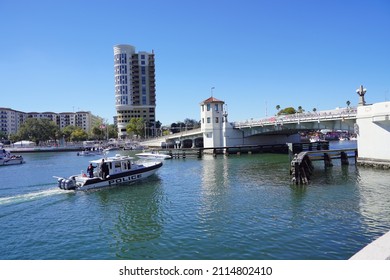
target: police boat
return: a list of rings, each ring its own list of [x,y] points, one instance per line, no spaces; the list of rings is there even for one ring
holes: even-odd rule
[[[148,161],[140,163],[134,162],[132,157],[120,155],[117,154],[113,157],[108,157],[89,161],[94,168],[93,171],[88,174],[82,171],[80,174],[74,175],[67,178],[55,176],[52,176],[57,179],[59,188],[65,190],[70,190],[81,191],[93,189],[113,186],[118,184],[131,183],[148,177],[155,173],[163,165],[162,161]]]

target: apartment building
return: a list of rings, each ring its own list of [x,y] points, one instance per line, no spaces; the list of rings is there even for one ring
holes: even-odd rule
[[[61,130],[67,126],[71,125],[82,128],[84,131],[89,132],[96,123],[102,122],[102,118],[99,117],[92,114],[89,111],[71,112],[56,113],[52,112],[23,112],[19,111],[9,108],[0,108],[0,131],[7,135],[13,134],[17,133],[20,127],[24,122],[28,118],[43,118],[48,119],[56,123]]]
[[[124,138],[127,136],[126,127],[132,118],[143,118],[147,127],[150,128],[150,133],[154,132],[154,127],[156,119],[155,112],[156,104],[155,81],[155,64],[154,53],[142,52],[136,52],[134,46],[128,45],[116,45],[114,48],[114,65],[115,93],[116,109],[117,113],[116,120],[119,137]]]

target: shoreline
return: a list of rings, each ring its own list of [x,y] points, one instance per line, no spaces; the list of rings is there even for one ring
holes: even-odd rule
[[[76,146],[72,147],[28,147],[22,148],[24,147],[18,148],[14,148],[10,147],[6,148],[7,147],[3,148],[12,153],[25,153],[44,152],[68,152],[81,151],[85,149],[85,147],[79,146]]]

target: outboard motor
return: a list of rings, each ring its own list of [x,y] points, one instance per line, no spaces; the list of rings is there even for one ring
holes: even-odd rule
[[[66,179],[63,178],[59,178],[58,181],[58,187],[65,190],[72,190],[76,189],[76,185],[74,180]]]
[[[72,190],[76,188],[75,182],[72,180],[67,179],[64,183],[65,183],[65,189],[68,190]]]
[[[61,189],[63,189],[62,185],[62,181],[66,179],[62,178],[58,178],[58,187]]]

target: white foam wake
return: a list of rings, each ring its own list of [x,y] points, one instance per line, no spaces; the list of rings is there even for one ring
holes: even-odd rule
[[[54,189],[51,189],[40,191],[25,194],[21,194],[7,197],[4,197],[0,198],[0,205],[11,204],[24,202],[33,200],[45,197],[50,196],[56,195],[64,192],[64,191],[57,188],[52,188]]]

